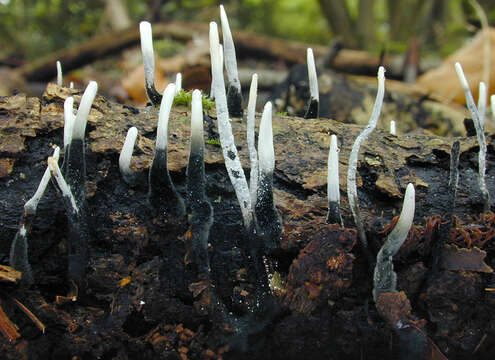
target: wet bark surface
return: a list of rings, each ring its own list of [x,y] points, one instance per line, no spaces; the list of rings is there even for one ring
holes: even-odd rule
[[[422,135],[395,136],[377,129],[361,147],[358,169],[358,196],[371,250],[376,254],[392,228],[393,218],[399,213],[405,188],[410,181],[416,186],[416,214],[413,228],[394,261],[402,298],[385,297],[377,309],[371,298],[372,275],[356,241],[356,234],[346,195],[346,174],[350,149],[362,127],[328,120],[277,116],[272,119],[275,149],[274,200],[283,220],[282,244],[269,263],[274,304],[267,315],[250,323],[251,329],[240,336],[226,327],[222,316],[202,307],[207,299],[198,300],[202,281],[186,260],[187,220],[159,215],[148,205],[148,170],[152,159],[157,120],[157,108],[135,108],[114,103],[97,96],[89,118],[86,141],[88,225],[90,232],[86,291],[76,300],[57,305],[55,297],[71,291],[67,278],[68,220],[60,197],[51,185],[40,204],[29,238],[29,255],[36,284],[29,289],[20,285],[0,285],[1,307],[18,327],[21,337],[14,343],[0,340],[0,357],[7,359],[37,358],[168,359],[251,358],[296,359],[307,357],[318,359],[407,359],[403,344],[411,336],[397,330],[394,318],[421,329],[418,343],[433,342],[448,359],[491,358],[495,347],[495,316],[493,312],[495,279],[490,271],[495,265],[495,217],[490,213],[481,215],[483,204],[477,181],[477,145],[475,137],[461,138],[460,177],[454,214],[457,218],[450,232],[450,245],[465,249],[466,256],[447,250],[440,273],[430,275],[432,243],[439,237],[438,230],[448,209],[449,156],[453,139]],[[81,92],[50,84],[41,100],[20,95],[0,99],[0,263],[7,264],[10,245],[16,233],[23,206],[36,190],[54,145],[63,145],[63,99],[72,94],[78,104]],[[226,315],[234,317],[249,313],[251,297],[256,292],[257,280],[253,276],[239,207],[224,166],[215,119],[205,125],[206,194],[214,209],[214,220],[208,241],[215,295],[226,307]],[[178,191],[184,195],[190,131],[189,109],[177,108],[172,111],[169,132],[168,166]],[[326,224],[326,168],[330,134],[335,133],[340,141],[340,167],[341,209],[346,228]],[[139,133],[131,166],[137,172],[137,186],[131,187],[124,182],[118,169],[118,155],[130,126],[137,126]],[[249,172],[245,122],[240,119],[231,120],[243,167]],[[44,334],[8,301],[8,294],[16,296],[37,315],[47,328]],[[492,136],[488,136],[487,187],[492,194],[495,190],[495,155]]]

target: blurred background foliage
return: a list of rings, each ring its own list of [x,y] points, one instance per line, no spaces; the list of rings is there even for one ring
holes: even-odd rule
[[[458,48],[480,25],[480,21],[469,0],[411,0],[407,1],[387,0],[226,0],[222,1],[206,0],[154,0],[150,1],[134,0],[0,0],[0,30],[2,34],[0,58],[32,60],[56,50],[69,47],[93,36],[117,27],[125,27],[145,19],[155,22],[173,19],[207,22],[218,18],[218,3],[226,5],[232,27],[277,37],[314,43],[327,44],[335,37],[341,39],[346,47],[357,48],[378,52],[385,49],[391,52],[404,52],[412,38],[420,38],[423,50],[443,56]],[[487,15],[489,24],[495,24],[495,0],[478,0]],[[120,11],[112,10],[111,6],[120,7]]]

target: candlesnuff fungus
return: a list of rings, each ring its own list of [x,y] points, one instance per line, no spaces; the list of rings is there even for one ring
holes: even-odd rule
[[[490,96],[490,100],[492,115],[492,119],[493,117],[495,121],[495,94]]]
[[[273,175],[275,164],[273,141],[272,120],[272,106],[271,102],[267,102],[264,108],[260,125],[258,144],[259,172],[259,180],[255,210],[258,234],[264,239],[264,249],[273,249],[279,247],[280,237],[282,230],[282,225],[280,216],[274,205],[273,198]]]
[[[182,89],[182,75],[180,72],[176,74],[176,78],[175,85],[176,86],[175,91],[175,95],[177,95]]]
[[[56,62],[57,74],[57,85],[59,86],[63,86],[63,79],[61,63],[62,62],[58,61]]]
[[[461,64],[456,61],[455,68],[465,94],[466,104],[471,115],[476,130],[477,138],[479,144],[478,161],[478,166],[479,170],[478,179],[480,190],[483,198],[484,212],[488,211],[490,208],[490,195],[486,186],[485,179],[487,146],[482,124],[480,114],[477,108],[470,90],[469,85],[463,71]]]
[[[210,30],[209,34],[210,40],[210,52],[212,67],[212,74],[215,86],[212,90],[215,96],[219,135],[226,167],[240,206],[245,228],[248,229],[252,226],[253,217],[251,199],[249,190],[245,176],[238,154],[235,144],[229,117],[223,72],[223,68],[219,54],[219,41],[217,24],[214,22],[210,22]]]
[[[310,99],[307,111],[304,117],[307,119],[315,118],[319,118],[319,93],[317,76],[313,52],[312,48],[307,48],[307,63],[309,83],[310,93]]]
[[[220,14],[223,39],[225,66],[228,79],[228,87],[227,96],[228,110],[231,117],[243,117],[242,101],[241,84],[239,80],[237,66],[236,55],[235,48],[227,16],[225,11],[223,5],[220,5]]]
[[[153,105],[157,105],[161,103],[162,95],[158,93],[155,87],[154,82],[155,62],[154,55],[152,33],[152,28],[150,23],[146,21],[142,21],[140,24],[140,31],[141,49],[142,53],[145,77],[145,86],[147,95]]]
[[[331,135],[330,140],[330,144],[328,160],[327,186],[328,206],[328,210],[326,222],[329,224],[338,224],[344,226],[340,212],[340,201],[339,178],[339,165],[338,152],[339,152],[336,135]]]
[[[163,95],[160,107],[157,131],[154,157],[149,172],[149,185],[148,200],[153,207],[163,213],[175,216],[181,216],[185,215],[185,206],[182,198],[175,188],[169,173],[167,164],[168,134],[168,127],[169,117],[175,93],[175,84],[172,83],[167,86]]]
[[[131,127],[128,131],[119,158],[119,168],[123,178],[129,185],[133,185],[135,182],[135,175],[134,171],[130,168],[130,164],[132,156],[134,146],[138,133],[137,127]]]
[[[413,184],[409,183],[407,186],[404,198],[403,205],[399,219],[396,225],[389,235],[378,253],[374,273],[374,281],[373,296],[375,303],[380,294],[386,292],[397,292],[396,288],[397,276],[393,269],[392,257],[396,254],[406,239],[414,218],[415,208],[415,190]]]
[[[84,92],[76,115],[72,125],[72,135],[66,147],[66,151],[64,155],[64,176],[75,197],[78,207],[82,207],[85,201],[85,188],[86,174],[85,151],[85,144],[84,139],[86,126],[91,107],[98,88],[96,81],[90,81]]]
[[[73,107],[74,99],[73,97],[67,97],[64,103],[64,140],[63,138],[64,146],[64,152],[66,151],[67,147],[71,142],[72,138],[72,134],[75,118]]]
[[[348,200],[353,217],[356,224],[361,245],[368,258],[370,258],[370,254],[368,248],[368,244],[362,221],[360,214],[358,200],[356,181],[356,175],[359,151],[361,143],[366,140],[369,135],[375,128],[380,114],[384,96],[385,88],[385,70],[381,65],[378,71],[378,88],[375,102],[370,119],[368,124],[356,139],[353,145],[350,156],[347,177],[347,186]]]
[[[28,256],[28,241],[27,237],[31,229],[34,216],[35,216],[38,204],[42,197],[51,178],[51,173],[49,167],[47,167],[43,175],[39,185],[33,197],[26,202],[24,206],[24,211],[21,217],[18,230],[11,245],[9,262],[12,267],[17,270],[22,272],[22,281],[26,284],[32,284],[34,280]],[[58,161],[60,151],[59,147],[56,147],[52,156]]]
[[[215,84],[214,82],[215,80],[212,73],[211,89],[210,90],[210,98],[211,100],[215,100],[215,96],[214,92]],[[223,56],[223,47],[220,43],[217,49],[219,58],[220,60],[218,61],[222,64],[224,63]]]
[[[250,158],[250,181],[249,188],[251,196],[251,200],[252,204],[256,204],[257,193],[258,179],[258,156],[255,145],[255,112],[257,95],[258,75],[253,73],[250,88],[248,105],[247,110],[247,140]]]
[[[479,117],[481,125],[481,128],[484,129],[484,125],[486,110],[487,94],[487,90],[486,85],[484,82],[480,82],[479,87],[478,105],[478,109]]]
[[[391,120],[390,123],[390,134],[392,135],[396,135],[396,122],[393,120]]]
[[[200,273],[208,274],[210,270],[208,251],[208,241],[210,229],[213,222],[213,209],[205,193],[206,184],[204,158],[203,118],[202,101],[201,91],[195,89],[192,94],[191,111],[191,135],[189,160],[186,172],[187,185],[186,183],[187,200],[191,213],[189,219],[191,235],[190,241],[195,263]]]

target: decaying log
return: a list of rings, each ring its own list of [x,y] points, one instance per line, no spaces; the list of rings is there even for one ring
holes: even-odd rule
[[[87,201],[91,216],[90,259],[87,278],[91,306],[77,302],[60,309],[39,305],[40,320],[50,319],[63,332],[45,335],[43,341],[50,343],[62,337],[61,347],[71,354],[95,354],[101,343],[107,349],[123,349],[122,341],[127,341],[129,349],[151,349],[142,357],[149,359],[165,350],[186,353],[192,358],[199,358],[209,344],[208,353],[228,358],[228,348],[236,346],[217,332],[204,329],[205,315],[192,306],[194,299],[187,287],[196,281],[184,264],[184,235],[187,229],[154,216],[146,205],[148,171],[153,153],[157,119],[157,108],[136,108],[114,103],[97,95],[90,114],[87,129]],[[273,129],[275,150],[274,199],[283,219],[280,273],[289,281],[280,287],[288,314],[274,320],[265,346],[276,359],[299,358],[308,354],[317,358],[359,358],[359,354],[389,350],[390,331],[380,323],[374,305],[364,311],[372,280],[354,243],[354,226],[346,195],[346,173],[351,146],[363,126],[345,124],[324,118],[309,120],[295,117],[273,116]],[[412,134],[396,136],[377,129],[361,147],[358,170],[358,190],[361,212],[374,247],[383,240],[383,228],[400,210],[405,186],[411,181],[416,187],[416,225],[421,224],[424,237],[435,232],[424,223],[424,217],[445,214],[448,194],[449,160],[452,138]],[[63,144],[63,100],[71,94],[79,103],[82,92],[49,84],[42,99],[19,96],[0,98],[0,222],[4,225],[0,234],[0,251],[6,259],[25,202],[36,189],[54,144]],[[456,321],[467,308],[477,312],[475,318],[480,320],[490,303],[474,307],[472,301],[481,301],[487,282],[480,274],[470,271],[444,271],[429,283],[425,279],[428,257],[422,252],[430,244],[419,240],[419,231],[414,230],[398,254],[398,285],[405,289],[414,313],[421,300],[438,332],[430,334],[443,351],[450,349],[455,356],[464,355],[475,347],[470,339],[460,338]],[[206,194],[215,209],[211,235],[212,271],[226,263],[237,271],[223,273],[214,285],[221,297],[239,299],[251,290],[244,279],[246,269],[233,266],[242,260],[234,247],[242,237],[242,217],[226,172],[218,138],[215,119],[205,122]],[[50,186],[39,206],[29,241],[31,261],[38,291],[32,298],[50,297],[54,303],[53,288],[59,292],[66,287],[66,260],[67,220],[58,194]],[[477,143],[474,137],[460,139],[460,178],[454,214],[463,219],[480,214],[483,206],[477,183]],[[179,107],[172,110],[169,130],[168,165],[178,190],[184,194],[190,131],[189,109]],[[338,231],[325,223],[327,210],[326,187],[327,160],[330,133],[338,135],[340,146],[340,184],[345,228]],[[118,166],[118,157],[127,129],[135,125],[139,131],[131,166],[136,171],[138,184],[131,188],[122,180]],[[245,171],[249,171],[245,121],[232,118],[233,133]],[[494,138],[488,135],[487,184],[489,191],[495,191]],[[30,345],[42,353],[43,345],[35,339]],[[490,328],[488,314],[481,327],[484,331]],[[171,345],[165,341],[173,336],[181,338]],[[489,247],[486,258],[493,259],[493,250]],[[447,326],[442,315],[447,311],[449,315]],[[491,215],[487,227],[494,231]],[[484,345],[479,351],[485,353],[491,348]]]

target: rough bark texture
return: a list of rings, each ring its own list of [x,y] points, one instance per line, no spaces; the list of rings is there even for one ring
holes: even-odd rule
[[[326,224],[326,168],[330,132],[340,138],[340,179],[344,224],[354,229],[345,192],[348,158],[353,142],[362,127],[329,120],[274,116],[273,125],[276,162],[274,177],[274,199],[283,219],[282,246],[273,267],[281,281],[276,289],[281,311],[256,335],[240,341],[209,314],[196,307],[189,287],[199,281],[184,263],[186,224],[160,218],[147,209],[147,173],[153,152],[157,118],[156,108],[133,108],[96,97],[87,128],[87,195],[91,232],[86,297],[57,307],[54,297],[67,293],[67,219],[57,192],[50,186],[39,207],[30,240],[30,258],[37,286],[12,290],[46,325],[45,335],[7,303],[2,307],[19,329],[21,337],[15,345],[0,340],[1,358],[89,358],[194,359],[198,358],[361,359],[406,358],[393,334],[370,301],[372,277],[355,242],[355,231]],[[493,287],[491,276],[472,271],[442,270],[435,279],[428,276],[431,248],[439,218],[423,218],[446,213],[449,161],[452,139],[421,135],[394,136],[378,129],[360,148],[358,186],[360,205],[372,249],[376,253],[391,228],[386,226],[400,209],[404,190],[408,182],[416,184],[416,225],[397,257],[398,288],[410,299],[413,313],[426,320],[428,334],[449,359],[490,358],[495,345],[493,305],[495,298],[483,289]],[[20,95],[0,99],[0,259],[5,264],[24,204],[36,189],[54,144],[63,144],[63,100],[72,93],[77,104],[82,92],[50,84],[41,100]],[[225,169],[221,149],[212,140],[219,138],[215,121],[205,123],[207,194],[215,210],[209,248],[215,290],[234,315],[247,311],[241,300],[250,294],[256,284],[245,264],[241,213]],[[471,219],[482,211],[481,195],[477,185],[477,145],[474,137],[461,139],[460,178],[455,213],[460,219],[450,239],[459,246],[478,246],[487,251],[486,264],[495,266],[495,247],[490,241],[495,235],[494,216]],[[168,165],[178,189],[184,193],[190,131],[189,109],[179,108],[171,112]],[[122,180],[118,168],[118,158],[128,127],[137,126],[139,133],[132,165],[142,183],[132,189]],[[249,156],[247,151],[245,122],[240,119],[231,120],[242,163],[248,172]],[[488,136],[487,183],[489,191],[494,193],[495,160],[492,136]]]

